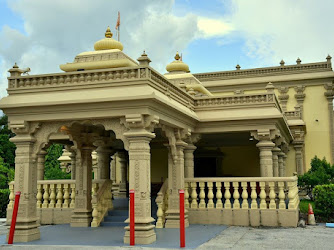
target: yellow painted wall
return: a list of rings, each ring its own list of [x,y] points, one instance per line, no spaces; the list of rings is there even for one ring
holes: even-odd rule
[[[314,86],[306,87],[305,91],[306,97],[304,101],[304,120],[306,124],[307,133],[305,137],[305,161],[307,171],[310,167],[310,163],[312,158],[316,155],[320,158],[325,157],[328,161],[332,162],[330,148],[330,127],[329,122],[328,101],[324,95],[325,89],[321,84],[320,86]],[[318,121],[317,123],[316,118]]]
[[[289,151],[287,155],[286,164],[286,176],[293,176],[293,173],[296,172],[297,172],[296,167],[295,155],[295,151],[293,147],[294,146],[290,146],[289,149]]]
[[[159,149],[151,149],[151,182],[154,183],[161,183],[162,178],[163,178],[163,182],[167,177],[168,179],[168,152],[167,148],[163,148]]]
[[[224,176],[247,177],[253,177],[260,176],[259,149],[254,145],[252,146],[242,146],[222,147],[221,150],[223,153],[222,172]]]
[[[289,98],[287,104],[287,109],[288,111],[292,111],[295,110],[295,106],[297,105],[297,101],[294,95],[296,94],[295,89],[291,87],[292,88],[289,88],[288,92]],[[306,99],[305,100],[306,102]]]

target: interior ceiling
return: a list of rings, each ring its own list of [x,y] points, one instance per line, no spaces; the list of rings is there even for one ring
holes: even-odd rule
[[[207,134],[203,134],[202,133],[201,138],[196,144],[196,146],[201,147],[218,147],[239,146],[247,146],[256,145],[257,141],[251,137],[249,132],[240,132],[236,133],[221,133]],[[254,140],[249,140],[252,139]]]

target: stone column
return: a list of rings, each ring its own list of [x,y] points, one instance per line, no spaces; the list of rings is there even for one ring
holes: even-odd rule
[[[76,151],[73,146],[72,148],[71,146],[70,150],[71,154],[70,156],[71,160],[71,179],[74,180],[75,180],[76,172]]]
[[[305,97],[304,90],[305,90],[305,86],[301,85],[299,86],[295,86],[295,92],[296,90],[295,99],[296,99],[299,106],[300,106],[300,111],[301,117],[303,120],[303,105]]]
[[[136,237],[135,240],[136,244],[150,244],[157,240],[156,239],[155,226],[151,223],[155,221],[151,216],[151,176],[150,171],[151,166],[150,143],[151,139],[155,137],[155,135],[143,129],[134,129],[124,133],[129,143],[129,188],[135,190],[135,233]],[[130,240],[130,227],[126,225],[125,230],[124,243],[129,244]],[[129,217],[125,222],[129,224]]]
[[[286,177],[286,167],[287,153],[285,153],[283,157],[283,177]]]
[[[118,153],[116,153],[111,157],[110,170],[110,180],[111,178],[113,185],[116,181],[116,160]]]
[[[38,154],[37,157],[38,157],[37,160],[37,180],[44,180],[44,175],[45,161],[45,157],[47,153],[46,151],[42,149]]]
[[[333,85],[332,83],[330,84],[325,84],[325,88],[326,90],[325,94],[324,94],[327,99],[328,103],[328,108],[329,124],[330,138],[331,156],[331,161],[333,165],[334,159],[334,123],[333,118],[334,120],[333,113],[333,98],[334,96]]]
[[[197,147],[192,144],[189,144],[185,147],[184,152],[185,170],[184,172],[185,178],[194,178],[194,151],[195,151]]]
[[[285,152],[284,154],[282,151],[278,153],[278,161],[279,173],[279,177],[283,177],[284,175],[284,161],[283,157],[285,156]]]
[[[100,146],[96,149],[97,155],[97,174],[96,179],[109,179],[110,173],[110,155],[112,154],[113,150],[112,150],[108,147],[104,146]]]
[[[273,177],[273,159],[272,150],[275,145],[274,143],[268,140],[261,140],[261,141],[256,144],[256,145],[259,149],[260,153],[260,176],[263,177]]]
[[[295,152],[296,170],[297,174],[299,175],[303,175],[304,173],[304,165],[303,152],[304,144],[303,142],[295,141],[293,144],[293,145]]]
[[[92,206],[91,202],[92,196],[91,194],[92,190],[92,157],[91,155],[93,150],[93,146],[85,146],[78,149],[77,153],[81,156],[81,160],[80,164],[77,164],[76,179],[76,191],[75,204],[75,208],[72,213],[71,222],[71,227],[89,227],[91,223],[92,217]]]
[[[281,105],[283,111],[287,111],[287,104],[289,97],[290,96],[286,93],[288,93],[289,87],[280,87],[278,88],[279,94],[278,98],[280,102],[280,106]]]
[[[119,184],[118,197],[122,198],[126,198],[127,192],[126,188],[127,176],[127,162],[126,155],[124,151],[119,151],[118,153],[120,168],[120,173],[121,179]]]
[[[279,175],[279,166],[278,155],[281,150],[276,146],[277,147],[274,147],[272,151],[273,157],[273,175],[274,177],[278,177]]]
[[[171,147],[169,147],[168,164],[168,190],[169,188],[168,195],[169,193],[168,200],[168,207],[165,226],[167,228],[179,228],[180,223],[179,194],[179,190],[184,188],[184,169],[185,163],[184,154],[184,150],[187,145],[188,144],[184,142],[179,139],[176,143],[176,156],[172,156],[171,151]],[[187,214],[185,214],[185,226],[188,227],[189,223]]]
[[[14,192],[20,191],[21,193],[20,201],[17,218],[14,242],[26,242],[40,239],[39,220],[37,216],[36,202],[37,188],[37,164],[36,159],[33,158],[33,147],[36,140],[29,134],[20,134],[16,131],[16,137],[9,139],[16,145],[15,168],[15,177]],[[8,215],[7,220],[7,225],[11,223],[12,210],[7,212]]]

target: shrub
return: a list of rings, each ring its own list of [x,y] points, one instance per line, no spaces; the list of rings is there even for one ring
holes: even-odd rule
[[[10,190],[8,189],[0,189],[0,218],[5,218],[6,216],[6,212],[7,206],[9,202],[9,198]]]
[[[306,189],[307,193],[311,199],[312,200],[314,199],[313,194],[312,192],[315,186],[320,185],[334,183],[334,166],[332,166],[327,162],[325,158],[321,161],[316,155],[311,161],[311,169],[306,173],[305,174],[298,177],[298,184],[300,188]]]
[[[313,189],[315,200],[315,206],[317,207],[318,213],[326,219],[334,219],[334,184],[330,184],[326,185],[318,185]]]

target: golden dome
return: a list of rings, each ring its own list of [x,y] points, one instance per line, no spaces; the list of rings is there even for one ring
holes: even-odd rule
[[[105,34],[105,38],[98,41],[94,44],[94,49],[97,51],[101,50],[118,49],[122,51],[123,50],[123,46],[121,42],[117,41],[112,38],[113,35],[111,31],[110,30],[109,25],[108,27]]]
[[[166,66],[166,70],[169,72],[175,72],[177,71],[182,72],[186,72],[186,73],[190,72],[189,70],[189,66],[186,64],[181,60],[180,59],[179,53],[177,52],[174,58],[175,58],[175,61],[172,62]]]

